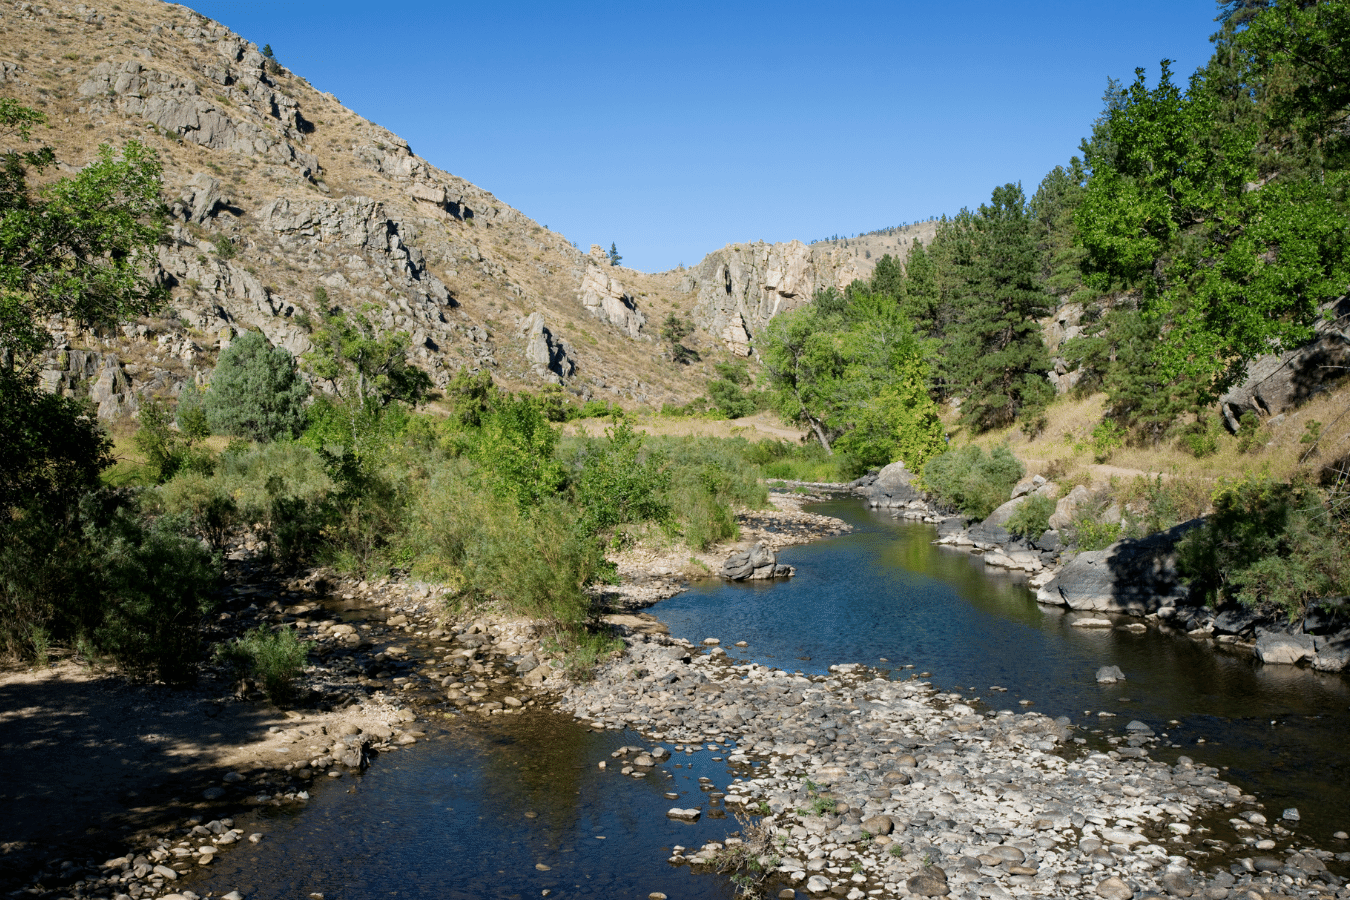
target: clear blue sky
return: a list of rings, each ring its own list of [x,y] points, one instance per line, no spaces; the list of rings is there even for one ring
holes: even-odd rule
[[[580,245],[617,243],[626,265],[651,272],[689,264],[729,242],[804,240],[860,232],[979,205],[997,184],[1020,180],[1029,196],[1047,171],[1071,157],[1099,111],[1108,75],[1127,82],[1141,65],[1155,78],[1160,59],[1171,58],[1181,81],[1208,58],[1216,8],[1212,0],[889,2],[781,2],[573,3],[488,0],[378,3],[337,0],[197,0],[188,4],[260,45],[270,43],[283,63],[360,114],[401,135],[428,161],[478,185]]]

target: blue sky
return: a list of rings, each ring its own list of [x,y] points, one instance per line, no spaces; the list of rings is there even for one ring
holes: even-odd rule
[[[856,233],[980,205],[995,185],[1020,180],[1029,196],[1045,173],[1074,154],[1099,111],[1108,75],[1127,82],[1141,65],[1154,78],[1161,58],[1171,58],[1181,81],[1208,58],[1215,11],[1213,0],[934,2],[722,3],[398,2],[199,0],[188,4],[260,45],[270,43],[283,63],[360,114],[404,137],[428,161],[478,185],[580,245],[616,243],[626,265],[651,272],[695,263],[707,252],[736,241],[809,239]]]

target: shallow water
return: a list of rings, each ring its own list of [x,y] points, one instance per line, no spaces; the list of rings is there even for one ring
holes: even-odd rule
[[[664,768],[671,776],[624,777],[609,753],[622,746],[650,745],[631,732],[594,732],[557,713],[537,713],[452,728],[408,750],[383,754],[362,777],[323,778],[306,806],[253,819],[239,827],[265,832],[264,843],[226,854],[190,886],[199,894],[239,890],[251,900],[303,898],[319,892],[326,898],[421,897],[445,898],[644,897],[656,890],[678,898],[732,898],[730,882],[718,876],[698,875],[663,862],[676,844],[688,847],[723,838],[737,827],[734,818],[713,818],[696,778],[706,774],[722,790],[730,782],[726,763],[712,762],[713,751],[675,752]],[[703,820],[685,824],[664,816],[672,806],[705,808]],[[676,801],[664,798],[667,790],[682,794]]]
[[[1350,683],[1345,678],[1258,664],[1173,634],[1072,629],[1065,614],[1038,606],[1021,578],[985,568],[977,555],[931,545],[933,529],[869,512],[855,499],[813,506],[856,526],[852,534],[786,550],[779,558],[797,567],[796,578],[771,584],[735,585],[711,580],[652,609],[677,635],[696,642],[714,635],[733,656],[813,674],[845,661],[890,668],[894,678],[930,671],[933,684],[1002,708],[1023,709],[1019,700],[1033,700],[1032,709],[1114,733],[1137,717],[1181,746],[1152,751],[1164,759],[1182,753],[1210,765],[1231,766],[1226,776],[1266,801],[1272,819],[1293,805],[1304,817],[1295,828],[1318,846],[1346,850],[1330,833],[1350,826]],[[531,711],[521,716],[453,721],[410,749],[383,754],[363,777],[319,778],[306,807],[239,820],[240,827],[266,833],[265,842],[226,853],[211,868],[179,885],[203,894],[240,889],[249,899],[393,897],[482,898],[643,897],[655,891],[686,900],[733,897],[729,880],[665,863],[674,845],[693,847],[724,837],[738,826],[700,791],[698,776],[709,776],[720,791],[739,773],[717,760],[727,749],[680,753],[642,780],[621,775],[610,753],[623,745],[651,745],[631,731],[597,733],[556,712]],[[1094,673],[1100,665],[1119,665],[1128,678],[1122,685],[1098,686]],[[704,808],[700,822],[683,824],[664,815],[671,806]]]
[[[810,510],[849,521],[855,532],[780,552],[780,560],[797,567],[794,579],[770,583],[731,584],[709,579],[651,609],[677,636],[696,642],[716,636],[733,656],[810,674],[847,661],[895,669],[894,678],[930,671],[933,685],[979,698],[994,708],[1033,709],[1053,716],[1068,715],[1078,726],[1118,731],[1135,718],[1169,736],[1155,756],[1184,754],[1211,765],[1231,767],[1226,777],[1257,795],[1277,817],[1288,806],[1300,809],[1299,832],[1330,846],[1333,831],[1350,828],[1350,678],[1288,667],[1266,666],[1175,633],[1073,628],[1071,615],[1037,604],[1023,577],[984,567],[979,555],[931,544],[937,534],[931,526],[901,522],[848,498],[811,505]],[[1097,685],[1095,672],[1102,665],[1119,665],[1127,680],[1113,685]]]

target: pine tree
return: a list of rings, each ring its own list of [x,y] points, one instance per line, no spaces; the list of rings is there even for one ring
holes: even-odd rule
[[[963,422],[977,432],[1010,424],[1019,417],[1035,416],[1050,399],[1053,391],[1045,376],[1050,367],[1037,319],[1050,311],[1049,297],[1038,284],[1039,256],[1030,218],[1020,184],[1007,184],[994,190],[990,204],[982,206],[973,221],[972,254],[960,265],[953,304],[955,320],[945,335],[950,389],[962,399]]]
[[[616,243],[612,242],[611,247],[608,254],[609,260],[611,266],[618,266],[622,259],[617,250]]]

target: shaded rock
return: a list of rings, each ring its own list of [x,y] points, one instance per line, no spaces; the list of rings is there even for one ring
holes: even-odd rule
[[[925,866],[907,880],[906,885],[910,893],[918,896],[933,897],[947,896],[949,889],[947,876],[944,870],[936,866]]]
[[[1006,526],[1021,505],[1026,501],[1027,497],[1023,495],[1002,504],[982,522],[970,527],[968,534],[977,545],[986,544],[1006,545],[1011,539],[1011,534],[1007,531]]]
[[[1104,550],[1079,553],[1048,583],[1037,592],[1037,602],[1080,610],[1093,610],[1145,615],[1165,606],[1173,606],[1188,599],[1190,593],[1181,582],[1176,567],[1176,546],[1183,535],[1203,521],[1197,519],[1142,539],[1120,540]]]

